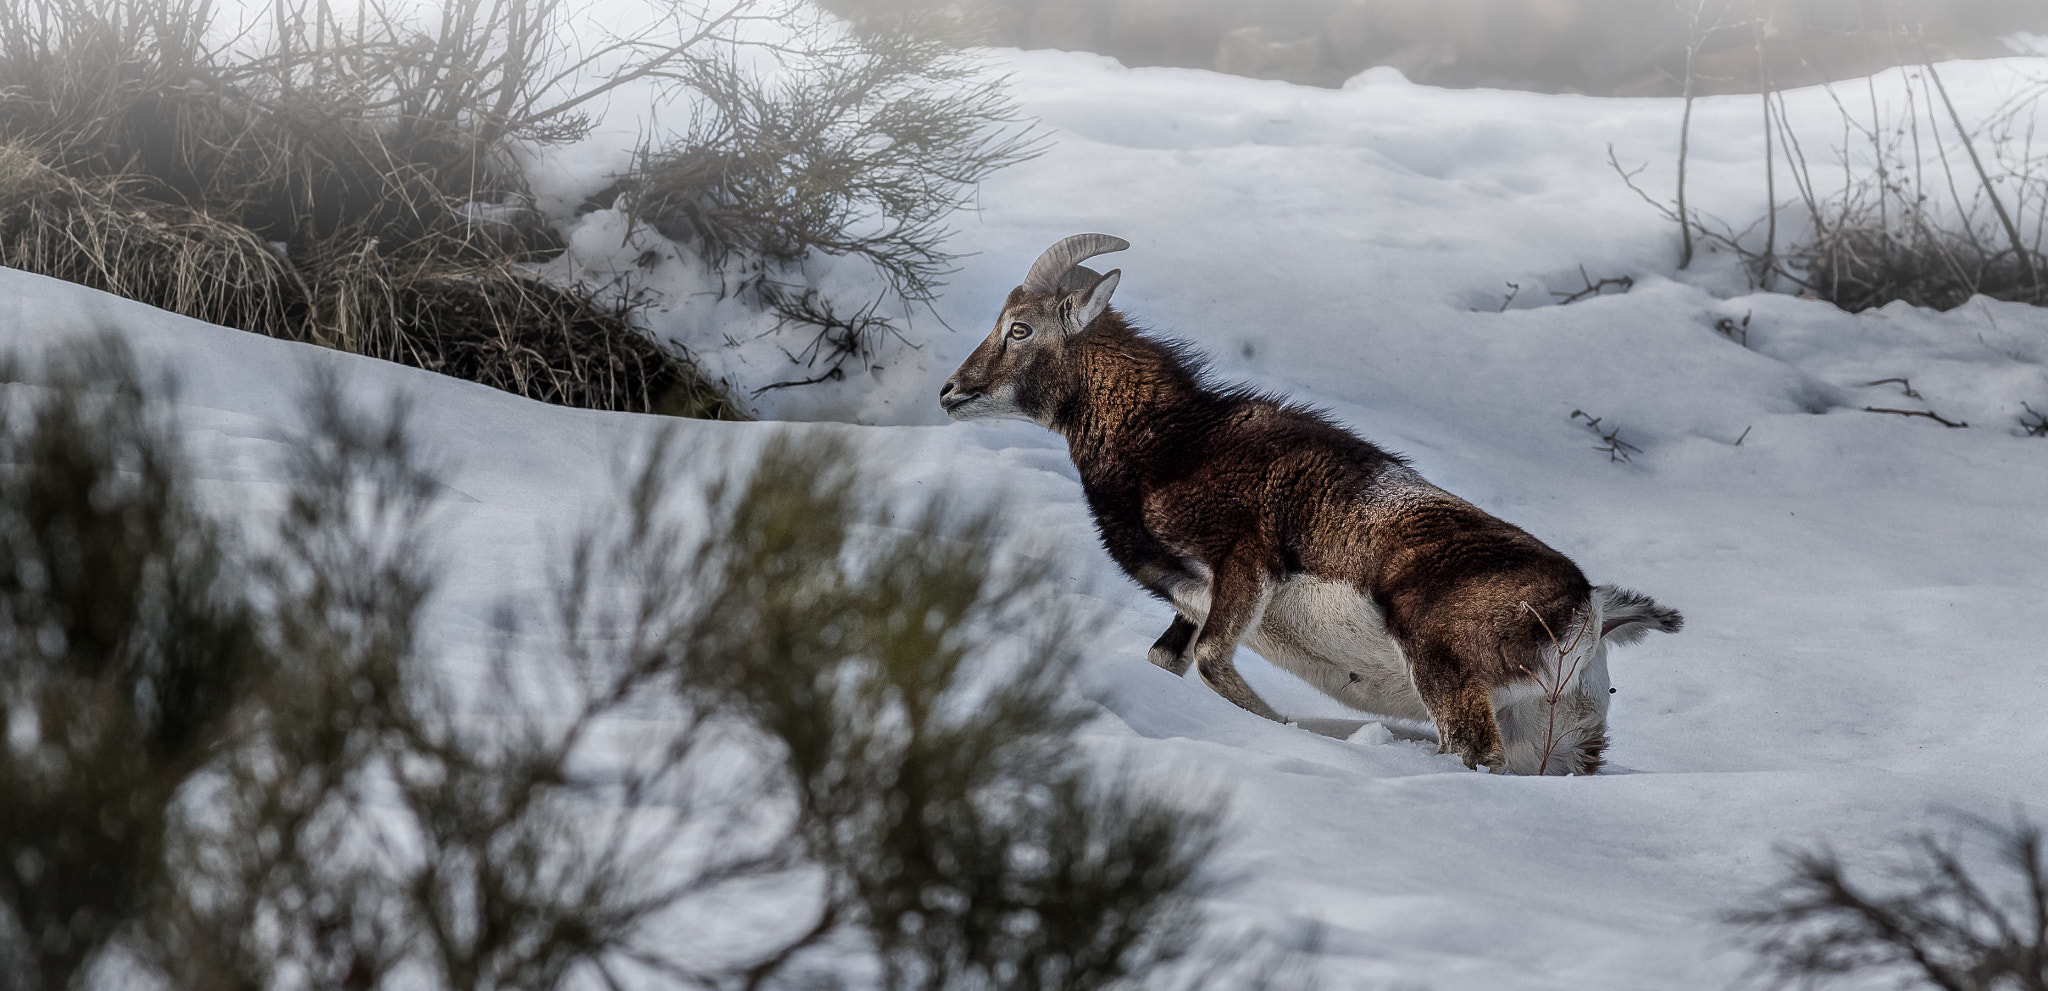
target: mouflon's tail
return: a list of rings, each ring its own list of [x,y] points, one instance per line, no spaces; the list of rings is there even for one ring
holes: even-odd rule
[[[1651,630],[1675,634],[1683,628],[1683,616],[1676,610],[1659,604],[1645,594],[1611,585],[1594,587],[1593,592],[1599,599],[1603,639],[1620,644],[1629,644],[1639,641]]]

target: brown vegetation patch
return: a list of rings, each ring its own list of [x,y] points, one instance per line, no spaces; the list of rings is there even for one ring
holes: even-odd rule
[[[82,284],[210,322],[393,360],[567,406],[732,419],[744,414],[681,355],[667,350],[634,325],[632,305],[604,302],[591,289],[547,286],[520,265],[560,252],[559,237],[535,210],[507,150],[514,139],[547,143],[581,133],[574,101],[544,106],[535,74],[547,72],[558,5],[552,0],[449,0],[426,35],[390,9],[343,22],[328,7],[286,1],[275,8],[276,37],[259,50],[210,47],[212,7],[204,0],[27,0],[0,8],[0,264]]]
[[[305,300],[290,265],[251,231],[192,208],[133,195],[139,182],[132,179],[74,180],[48,166],[20,145],[0,145],[0,265],[59,278],[217,324],[284,337]]]
[[[745,414],[691,364],[630,325],[627,304],[606,305],[583,293],[543,284],[506,264],[420,264],[394,268],[372,256],[323,283],[321,318],[314,326],[314,342],[436,371],[557,405],[728,420],[745,419]]]

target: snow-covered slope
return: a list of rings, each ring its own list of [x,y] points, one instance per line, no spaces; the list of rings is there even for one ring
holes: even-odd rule
[[[1232,793],[1237,827],[1226,865],[1245,880],[1216,903],[1219,913],[1275,928],[1317,922],[1325,987],[1471,989],[1721,988],[1748,965],[1713,919],[1778,874],[1775,846],[1825,841],[1854,857],[1953,808],[2002,818],[2016,806],[2048,818],[2048,683],[2043,596],[2048,587],[2048,441],[2020,435],[2020,401],[2048,410],[2048,312],[1980,300],[1947,315],[1896,307],[1856,316],[1784,295],[1745,295],[1726,267],[1676,273],[1672,232],[1607,169],[1607,149],[1668,187],[1677,105],[1411,87],[1381,72],[1332,92],[1176,70],[1125,70],[1094,56],[1002,52],[1023,103],[1057,132],[1050,153],[989,183],[953,247],[972,253],[937,313],[916,325],[923,343],[844,383],[768,393],[769,414],[875,425],[681,424],[698,472],[717,471],[778,430],[835,430],[871,452],[901,497],[941,490],[1009,500],[1022,537],[1057,563],[1060,593],[1089,599],[1109,616],[1078,690],[1102,706],[1090,744],[1171,780],[1195,772]],[[1117,303],[1147,325],[1206,347],[1222,375],[1292,392],[1411,458],[1429,477],[1567,551],[1597,580],[1638,587],[1687,613],[1687,631],[1615,651],[1611,773],[1580,779],[1507,779],[1472,773],[1427,746],[1366,732],[1353,743],[1263,721],[1143,661],[1169,614],[1123,580],[1095,546],[1076,480],[1059,440],[1027,424],[944,425],[935,392],[1036,253],[1059,236],[1093,229],[1130,238]],[[358,392],[409,391],[431,444],[455,464],[444,502],[453,579],[432,633],[458,651],[483,645],[498,595],[541,587],[540,561],[611,488],[618,460],[656,421],[541,406],[465,383],[195,323],[21,273],[0,271],[0,343],[32,347],[108,327],[184,379],[185,421],[222,507],[257,504],[274,494],[270,464],[308,364],[336,365]],[[1754,98],[1704,101],[1696,113],[1695,201],[1732,218],[1761,210]],[[565,204],[604,184],[604,134],[535,172]],[[1360,719],[1247,655],[1247,674],[1284,712]],[[1967,105],[1997,103],[2021,65],[1948,66],[1948,86]],[[1549,292],[1580,288],[1580,265],[1591,277],[1634,276],[1633,291],[1555,307]],[[1582,409],[1641,451],[1612,463],[1573,411]],[[702,313],[661,325],[701,352],[716,321]],[[1791,94],[1794,121],[1825,131],[1825,94]],[[1932,408],[1970,428],[1862,411],[1864,405]],[[594,225],[577,241],[595,268],[613,251]],[[785,367],[735,368],[755,385],[789,376]],[[1864,382],[1906,376],[1923,400]],[[1713,328],[1749,315],[1746,346]]]

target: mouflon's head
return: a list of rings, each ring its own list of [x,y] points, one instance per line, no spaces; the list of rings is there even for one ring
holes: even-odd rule
[[[1106,311],[1120,277],[1120,269],[1100,275],[1079,263],[1093,256],[1129,248],[1127,240],[1104,234],[1081,234],[1065,238],[1044,252],[1030,269],[1023,283],[1011,291],[991,334],[967,358],[940,390],[940,403],[952,419],[1004,418],[1023,419],[1047,425],[1063,385],[1076,376],[1071,341]]]

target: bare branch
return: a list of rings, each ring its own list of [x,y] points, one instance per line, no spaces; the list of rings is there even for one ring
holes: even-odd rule
[[[1968,426],[1967,422],[1949,420],[1932,411],[1920,410],[1908,410],[1872,407],[1863,407],[1864,411],[1868,412],[1901,415],[1911,417],[1922,417],[1931,419],[1949,428],[1963,428]]]

